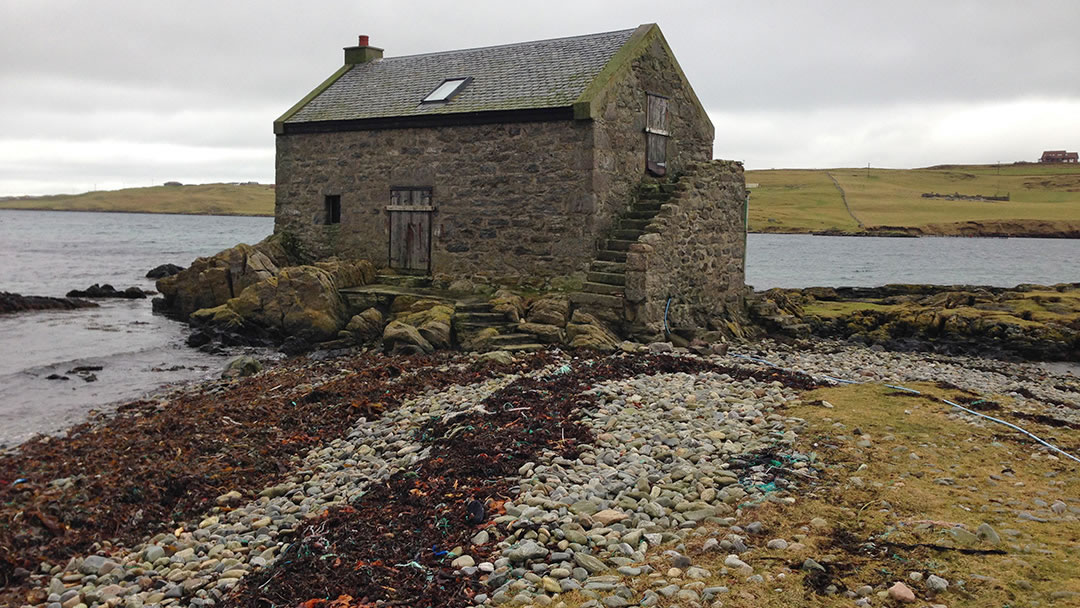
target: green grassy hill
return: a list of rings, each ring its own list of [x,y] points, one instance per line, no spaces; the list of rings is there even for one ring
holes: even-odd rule
[[[778,170],[746,171],[746,182],[751,185],[750,231],[791,233],[824,232],[863,234],[1002,235],[1080,236],[1080,165],[1019,164],[1015,165],[948,165],[912,170],[870,169]],[[923,193],[995,196],[1009,195],[1010,201],[953,200],[922,197]]]
[[[0,199],[0,209],[18,209],[158,213],[213,215],[252,215],[273,216],[274,210],[275,186],[263,184],[204,184],[200,185],[161,186],[90,192],[76,195],[58,195],[24,198]]]

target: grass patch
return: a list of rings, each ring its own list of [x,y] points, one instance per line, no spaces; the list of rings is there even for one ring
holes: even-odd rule
[[[270,216],[274,214],[275,191],[273,185],[259,184],[203,184],[201,185],[163,186],[91,192],[75,195],[57,195],[27,198],[0,199],[0,208],[9,209],[157,213],[212,215],[239,215]]]
[[[951,414],[949,406],[930,398],[908,395],[877,384],[815,390],[803,395],[803,404],[830,402],[834,408],[799,404],[785,413],[808,421],[796,449],[805,453],[817,452],[824,464],[818,486],[796,496],[795,505],[770,504],[743,512],[739,524],[762,521],[766,534],[754,537],[752,550],[740,556],[767,580],[756,585],[735,574],[719,574],[725,554],[691,552],[694,562],[715,573],[705,584],[728,586],[723,606],[852,606],[842,592],[872,585],[871,605],[884,604],[877,596],[896,581],[904,581],[920,599],[916,606],[937,603],[953,606],[1080,606],[1080,526],[1075,515],[1057,516],[1046,507],[1059,498],[1075,508],[1080,502],[1078,467],[1070,461],[1046,457],[1031,440],[1000,425],[975,426]],[[826,581],[840,589],[836,595],[822,595],[799,567],[807,556],[826,566]],[[1074,451],[1080,443],[1067,429],[1020,421],[1031,431]],[[959,527],[974,533],[985,522],[999,534],[1001,542],[960,543],[949,530]],[[936,595],[927,589],[924,578],[933,573],[951,582],[948,591]],[[773,537],[803,544],[803,549],[768,550],[763,545]],[[917,384],[927,394],[972,400],[970,394]],[[995,414],[1008,417],[1009,399],[997,396]],[[1021,518],[1023,512],[1050,521],[1042,522]],[[924,574],[923,582],[908,578],[912,571]],[[824,519],[824,526],[810,524],[815,518]]]
[[[872,169],[841,169],[829,170],[841,186],[853,211],[868,228],[894,227],[916,229],[926,234],[957,235],[994,234],[1048,234],[1080,230],[1080,166],[1007,165],[1000,168],[993,166],[951,166],[906,170]],[[759,183],[751,195],[750,226],[753,231],[812,232],[831,228],[858,233],[858,227],[845,211],[839,193],[824,170],[746,171],[746,181]],[[922,193],[1011,196],[1008,202],[990,202],[923,198]]]

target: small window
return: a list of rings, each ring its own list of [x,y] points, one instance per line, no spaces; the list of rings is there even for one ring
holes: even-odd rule
[[[449,100],[463,89],[472,78],[456,78],[454,79],[447,79],[426,97],[422,101],[422,103],[444,102]]]
[[[328,225],[340,223],[341,211],[341,199],[340,195],[325,195],[325,219],[324,224]]]

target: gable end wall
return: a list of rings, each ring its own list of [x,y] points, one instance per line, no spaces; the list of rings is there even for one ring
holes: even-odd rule
[[[645,177],[647,101],[647,93],[658,94],[669,98],[669,133],[667,153],[669,175],[680,172],[690,163],[711,161],[714,136],[713,125],[681,77],[674,61],[659,36],[655,35],[640,54],[630,62],[629,69],[614,80],[599,100],[599,112],[594,121],[595,177],[598,223],[606,229],[605,219],[615,216],[629,205],[632,190]]]

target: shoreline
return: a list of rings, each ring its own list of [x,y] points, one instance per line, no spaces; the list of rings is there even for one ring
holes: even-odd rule
[[[20,520],[20,552],[39,545],[50,566],[44,570],[31,562],[0,564],[6,575],[32,565],[13,591],[32,592],[29,604],[45,606],[48,594],[79,596],[91,606],[106,590],[153,604],[171,598],[220,598],[229,590],[239,606],[255,586],[283,580],[315,582],[326,562],[300,560],[312,524],[324,521],[356,535],[366,529],[362,496],[376,482],[431,492],[403,473],[472,445],[485,452],[496,436],[484,437],[484,423],[541,429],[544,416],[569,416],[546,438],[530,431],[519,439],[554,451],[509,461],[498,479],[521,488],[494,512],[495,523],[480,542],[477,528],[462,527],[455,512],[448,512],[449,528],[429,530],[450,547],[456,538],[477,561],[494,564],[492,571],[424,556],[416,573],[407,568],[393,574],[406,590],[432,573],[460,581],[453,587],[473,590],[443,605],[468,606],[480,595],[510,598],[509,579],[499,577],[501,557],[518,564],[511,549],[536,542],[519,535],[532,528],[513,524],[524,517],[553,518],[551,529],[569,530],[560,518],[592,523],[611,513],[628,520],[614,541],[571,542],[572,565],[586,564],[585,580],[619,564],[617,545],[640,519],[644,534],[677,540],[678,523],[694,516],[711,525],[745,526],[757,517],[768,523],[769,509],[798,508],[811,478],[828,477],[827,467],[805,459],[793,461],[800,473],[763,475],[751,468],[763,455],[786,462],[805,430],[784,408],[815,408],[799,395],[821,385],[797,373],[784,374],[729,356],[653,355],[645,349],[608,356],[553,350],[518,357],[509,365],[477,364],[472,356],[459,354],[406,358],[358,353],[331,360],[290,359],[247,379],[210,381],[118,407],[116,412],[75,427],[67,437],[27,443],[0,459],[25,482],[0,484],[0,519],[9,520],[17,512],[34,513],[38,499],[64,507]],[[866,390],[886,384],[935,383],[960,387],[978,395],[1012,395],[998,413],[1044,434],[1062,424],[1080,426],[1080,409],[1056,406],[1054,402],[1077,402],[1080,384],[1040,370],[1033,364],[928,354],[894,353],[830,341],[792,348],[766,341],[738,349],[796,371],[868,381]],[[637,475],[660,479],[687,465],[709,479],[726,479],[710,493],[676,480],[666,482],[701,511],[663,509],[673,528],[664,528],[654,504],[618,501]],[[512,386],[522,387],[526,410],[535,399],[565,399],[577,412],[525,417],[498,414],[493,405],[514,401]],[[574,485],[574,475],[593,476],[594,460],[628,472],[631,481],[589,489]],[[534,476],[539,475],[576,497],[590,515],[563,516]],[[664,442],[639,453],[655,433],[675,433],[673,460],[658,460]],[[113,526],[124,521],[121,544],[103,543],[97,557],[81,548],[117,535]],[[398,559],[391,545],[381,545],[383,553],[346,553],[349,559]],[[308,598],[276,583],[269,591],[294,605]],[[51,518],[81,512],[92,517],[78,529]],[[631,563],[663,559],[631,542]],[[526,592],[574,595],[575,590],[536,584]],[[714,453],[735,466],[711,469],[704,456]],[[167,575],[184,570],[199,573],[188,586]],[[706,551],[689,555],[713,573]],[[562,439],[579,438],[572,452],[559,451]],[[835,438],[809,440],[844,444],[843,429],[834,429]],[[766,566],[752,552],[739,556],[756,567]],[[411,513],[405,502],[393,498],[394,512]],[[720,583],[757,593],[740,580]],[[786,438],[768,451],[772,431]],[[711,426],[686,434],[696,420]],[[645,575],[628,564],[623,576]],[[775,495],[759,489],[769,483],[778,487]],[[907,409],[918,410],[922,402],[908,399]],[[841,456],[817,447],[830,461]],[[745,544],[764,547],[752,534]],[[227,558],[233,566],[212,570]],[[889,444],[883,432],[874,443]],[[496,547],[488,536],[508,542]]]
[[[265,214],[227,213],[228,212],[213,213],[162,211],[142,210],[138,211],[128,210],[77,209],[62,209],[44,208],[6,207],[0,204],[0,211],[44,211],[67,212],[98,213],[137,214],[160,215],[201,216],[216,217],[267,217],[271,218],[275,217],[273,213]]]
[[[956,234],[917,232],[889,231],[880,232],[868,231],[848,231],[830,230],[826,231],[796,230],[749,230],[749,234],[805,235],[814,236],[865,237],[900,238],[922,238],[926,237],[941,238],[996,238],[1000,239],[1017,238],[1048,239],[1080,239],[1080,231],[1015,233],[1009,232],[990,232],[975,234]]]

